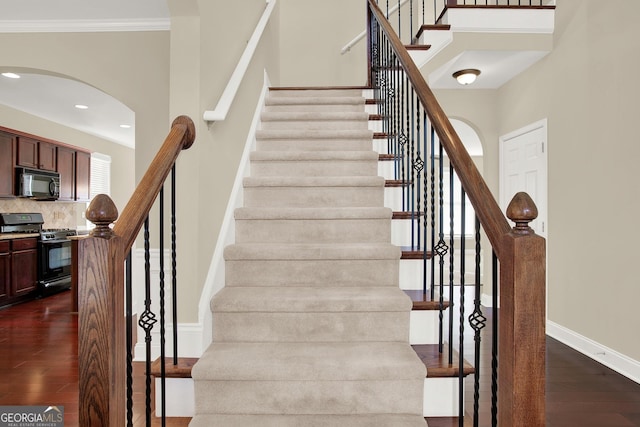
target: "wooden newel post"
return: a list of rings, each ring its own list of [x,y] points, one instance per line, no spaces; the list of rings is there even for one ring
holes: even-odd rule
[[[527,193],[517,193],[507,208],[507,217],[515,222],[515,227],[504,238],[502,255],[500,259],[500,291],[498,376],[499,380],[498,397],[499,425],[507,426],[545,427],[545,315],[546,291],[545,271],[546,267],[545,240],[529,228],[529,223],[538,216],[537,207]]]
[[[126,360],[124,304],[124,256],[120,238],[113,233],[110,226],[118,217],[118,212],[112,200],[107,195],[99,195],[94,198],[86,212],[87,219],[97,225],[88,237],[74,241],[78,268],[78,350],[79,372],[79,426],[125,426],[125,402]]]

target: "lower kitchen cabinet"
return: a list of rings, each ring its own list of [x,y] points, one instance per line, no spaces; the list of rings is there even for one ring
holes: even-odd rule
[[[12,290],[13,296],[20,296],[37,290],[37,263],[38,259],[37,248],[37,238],[27,238],[25,239],[16,239],[12,241],[11,263],[12,267]]]
[[[0,306],[17,302],[35,297],[37,293],[37,264],[38,260],[37,245],[37,238],[24,238],[10,240],[0,241]]]
[[[9,296],[11,291],[11,266],[10,241],[0,241],[0,304],[6,300]]]

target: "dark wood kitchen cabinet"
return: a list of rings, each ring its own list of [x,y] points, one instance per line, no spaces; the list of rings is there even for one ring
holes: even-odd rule
[[[9,197],[13,196],[14,188],[14,145],[15,139],[12,135],[0,132],[0,197]]]
[[[12,239],[11,246],[11,296],[16,297],[22,296],[37,291],[37,238]]]
[[[90,172],[91,154],[87,152],[77,151],[76,154],[76,161],[75,178],[76,180],[75,197],[77,201],[90,201]]]
[[[56,171],[56,145],[26,137],[18,137],[17,148],[17,165],[30,168],[52,171]]]
[[[70,148],[59,146],[57,149],[57,170],[60,175],[60,187],[59,200],[66,201],[71,201],[75,200],[75,195],[76,179],[75,175],[76,157],[76,151]]]
[[[0,241],[0,304],[8,299],[11,289],[11,266],[10,241]]]

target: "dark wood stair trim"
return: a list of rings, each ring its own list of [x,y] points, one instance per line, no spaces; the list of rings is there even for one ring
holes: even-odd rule
[[[432,300],[429,292],[425,294],[422,290],[403,290],[408,297],[412,300],[413,304],[412,310],[421,311],[435,311],[440,309],[440,305],[439,300]],[[442,306],[443,310],[449,308],[450,304],[448,300],[444,300]]]
[[[385,187],[390,188],[396,188],[405,187],[411,184],[411,182],[403,180],[386,180],[385,183]]]
[[[417,41],[421,37],[423,32],[426,31],[449,31],[452,27],[448,24],[426,24],[421,26],[416,35],[415,38]]]
[[[421,345],[411,345],[418,356],[426,366],[427,370],[426,378],[457,378],[460,371],[458,353],[454,351],[452,360],[452,364],[448,364],[448,346],[444,344],[442,353],[439,352],[437,344],[425,344]],[[465,376],[475,373],[475,368],[465,360],[463,366],[462,374]]]
[[[392,215],[392,219],[415,219],[421,216],[423,217],[423,213],[421,212],[398,211],[397,211],[394,211]]]
[[[429,50],[432,46],[433,45],[425,44],[414,44],[410,45],[407,45],[405,46],[408,51],[412,51],[410,50],[417,51],[424,51]]]
[[[173,365],[173,357],[165,357],[165,378],[191,378],[191,372],[193,365],[200,359],[196,358],[178,358],[178,365]],[[159,357],[151,364],[151,376],[160,377],[161,373],[161,361]]]
[[[428,260],[432,258],[432,252],[427,250],[426,255],[422,248],[418,248],[409,246],[402,246],[401,248],[402,252],[401,259],[405,259],[420,260],[426,259]]]

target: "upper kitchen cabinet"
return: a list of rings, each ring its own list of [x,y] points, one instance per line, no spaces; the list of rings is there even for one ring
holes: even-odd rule
[[[13,135],[2,132],[0,132],[0,197],[12,197],[14,189],[14,155],[15,151],[14,146],[15,139]]]
[[[77,151],[76,154],[76,161],[75,174],[76,182],[75,195],[77,201],[90,201],[90,172],[91,154],[87,152]]]
[[[59,200],[67,201],[71,201],[75,200],[76,192],[76,176],[75,172],[76,164],[76,150],[70,148],[59,146],[57,149],[57,170],[60,175],[60,181]]]
[[[46,142],[38,141],[34,139],[26,137],[18,137],[17,148],[17,165],[30,168],[52,171],[56,171],[56,145]]]

